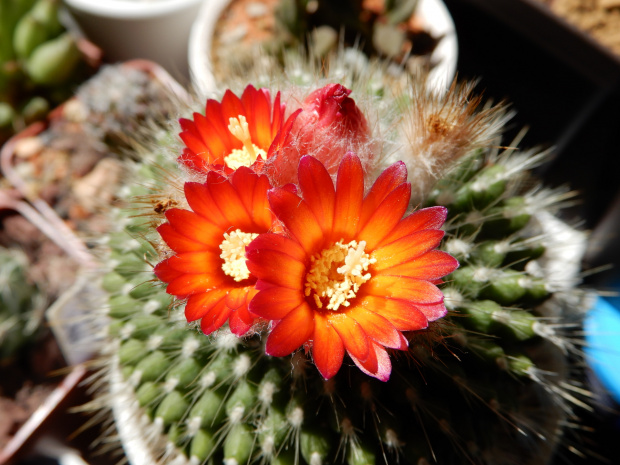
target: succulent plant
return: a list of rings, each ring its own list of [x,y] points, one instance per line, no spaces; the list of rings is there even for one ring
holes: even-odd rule
[[[79,86],[66,112],[71,120],[80,122],[85,133],[117,150],[129,143],[127,134],[136,134],[142,127],[159,123],[168,117],[166,112],[174,110],[174,103],[179,97],[172,96],[169,87],[168,76],[160,72],[158,67],[154,63],[138,60],[123,63],[103,65],[97,74]]]
[[[72,93],[74,87],[86,77],[86,69],[76,39],[60,24],[58,12],[60,0],[1,0],[0,9],[0,140],[4,140],[27,125],[44,117],[54,106],[68,98]]]
[[[114,211],[117,230],[110,234],[108,269],[101,286],[109,293],[100,373],[106,387],[96,403],[110,409],[130,463],[344,464],[548,464],[569,422],[575,421],[572,404],[584,404],[572,357],[578,354],[567,335],[581,308],[577,272],[566,260],[572,252],[577,262],[583,236],[553,216],[571,194],[538,186],[529,171],[546,157],[538,150],[497,149],[508,114],[502,107],[480,107],[470,85],[455,85],[443,96],[427,90],[422,80],[401,87],[375,66],[358,75],[333,63],[322,86],[317,71],[290,63],[285,76],[271,85],[282,92],[273,95],[247,86],[240,98],[228,90],[220,102],[209,100],[204,113],[180,121],[182,144],[164,130],[136,148],[140,156],[131,166],[123,196],[128,207]],[[416,227],[431,242],[436,241],[448,207],[441,252],[428,245],[415,259],[439,268],[429,273],[426,296],[446,273],[440,288],[446,298],[427,310],[418,330],[407,330],[412,321],[393,321],[397,342],[378,331],[372,341],[376,359],[360,357],[360,338],[340,333],[330,350],[319,351],[319,332],[287,356],[282,301],[264,297],[292,272],[283,262],[260,262],[270,239],[287,251],[312,225],[298,229],[293,220],[303,207],[283,207],[287,198],[296,205],[311,205],[308,192],[329,192],[326,175],[336,179],[336,195],[356,177],[336,173],[362,166],[367,187],[396,179],[388,192],[407,192],[407,171],[413,188],[409,208],[427,207],[396,223],[404,228],[425,218],[429,224]],[[238,283],[203,285],[212,278],[206,256],[190,255],[208,242],[218,216],[236,211],[229,194],[267,181],[276,187],[268,193],[270,210],[286,226],[284,236],[278,222],[245,238],[240,231],[217,232],[225,272]],[[315,319],[333,317],[323,305],[335,313],[361,305],[366,281],[380,274],[380,253],[368,242],[350,243],[347,256],[364,265],[357,274],[338,268],[353,284],[342,301],[318,295],[310,275],[320,278],[321,269],[308,265],[306,295]],[[212,291],[237,296],[251,275],[256,276],[237,305],[226,296],[208,303]],[[290,156],[299,159],[299,183],[296,189],[287,182]],[[232,235],[244,239],[242,255],[229,262]],[[409,247],[418,247],[412,235],[391,253],[406,254]],[[567,235],[576,246],[557,255]],[[289,331],[292,339],[306,330],[302,323]],[[345,154],[347,147],[361,150],[359,157]],[[325,255],[314,255],[309,264],[324,261]],[[227,123],[233,137],[220,131]],[[330,162],[335,149],[342,159]],[[448,253],[461,262],[457,270]],[[395,200],[390,210],[404,208]]]
[[[284,0],[279,3],[276,15],[278,22],[279,40],[288,46],[297,46],[304,43],[308,37],[313,43],[313,52],[322,57],[337,47],[339,33],[343,33],[343,38],[350,45],[358,43],[368,56],[380,55],[389,58],[402,58],[408,52],[429,52],[418,44],[419,31],[414,31],[408,24],[416,9],[419,0],[397,0],[382,2],[371,2],[360,0],[352,0],[340,2],[296,0]]]
[[[34,340],[40,329],[40,325],[43,317],[42,311],[43,297],[38,291],[35,285],[28,282],[26,271],[29,263],[25,254],[17,249],[10,249],[0,248],[0,364],[3,364],[15,356],[22,347]]]

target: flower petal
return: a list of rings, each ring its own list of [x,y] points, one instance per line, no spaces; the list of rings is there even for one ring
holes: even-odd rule
[[[213,247],[209,244],[207,244],[193,240],[178,232],[168,223],[164,223],[157,227],[158,232],[169,247],[174,251],[178,253],[192,252],[196,252],[209,250],[213,250]]]
[[[439,303],[429,304],[415,304],[415,306],[418,310],[424,314],[428,321],[434,321],[445,316],[447,314],[447,310],[443,302]]]
[[[384,238],[379,246],[388,244],[405,236],[410,235],[418,231],[437,229],[441,228],[445,221],[447,216],[447,208],[440,206],[436,206],[415,211],[400,222],[389,235]]]
[[[348,312],[348,316],[358,322],[369,338],[386,347],[403,350],[407,349],[407,340],[403,338],[401,333],[384,317],[362,306],[357,305]]]
[[[366,309],[383,317],[387,320],[399,331],[410,331],[423,329],[428,327],[428,322],[425,316],[417,307],[406,301],[397,299],[392,299],[376,296],[368,296],[361,298],[358,304]]]
[[[311,337],[314,330],[314,313],[311,309],[308,304],[304,302],[298,307],[292,311],[283,319],[278,322],[269,335],[266,343],[265,352],[268,355],[281,357],[289,354],[301,347]]]
[[[182,131],[179,136],[183,141],[186,146],[193,154],[197,155],[202,159],[210,163],[214,163],[215,158],[210,151],[204,139],[195,126],[193,121],[181,118],[180,123]],[[195,117],[198,114],[194,114]]]
[[[423,230],[401,238],[384,246],[378,248],[372,251],[371,257],[377,259],[372,269],[379,271],[410,261],[420,256],[437,247],[440,243],[445,233],[440,230]]]
[[[169,283],[183,274],[183,272],[171,267],[168,258],[159,263],[154,267],[153,271],[157,278],[164,282]]]
[[[256,239],[246,246],[246,255],[249,250],[259,249],[263,249],[276,251],[286,253],[296,260],[304,263],[308,260],[307,255],[298,243],[291,239],[280,234],[268,233],[264,233],[259,235]]]
[[[368,250],[373,250],[380,242],[384,237],[388,235],[401,220],[408,207],[411,191],[410,183],[402,183],[389,194],[385,198],[376,209],[366,224],[358,234],[358,240],[365,240]]]
[[[334,212],[335,192],[333,182],[329,174],[324,165],[314,158],[309,156],[303,156],[300,161],[298,172],[299,182],[304,199],[320,225],[324,233],[328,234],[332,231]]]
[[[246,115],[246,110],[244,105],[240,98],[234,93],[229,89],[227,89],[222,98],[221,105],[221,114],[225,124],[228,124],[229,118],[233,117],[237,117],[240,115]],[[255,89],[252,85],[248,85],[244,91],[244,94],[250,88],[255,91]]]
[[[378,207],[383,201],[394,189],[407,180],[407,171],[405,163],[400,161],[395,163],[383,171],[376,180],[363,200],[361,217],[360,218],[360,226],[365,226],[368,221]]]
[[[216,251],[219,250],[219,246],[223,239],[223,232],[221,228],[209,221],[191,211],[174,208],[166,211],[165,215],[171,226],[180,234],[194,241],[206,245],[208,250]]]
[[[173,256],[167,259],[168,265],[175,270],[188,274],[213,273],[221,270],[222,260],[217,253],[210,252],[201,252],[181,253]]]
[[[299,243],[308,254],[313,254],[317,249],[321,247],[324,240],[323,232],[307,203],[294,194],[285,189],[279,188],[275,188],[268,192],[269,203],[273,212],[279,220],[283,222],[289,232]]]
[[[304,299],[303,294],[300,289],[292,289],[281,287],[271,287],[261,291],[251,300],[249,307],[250,311],[268,320],[279,320],[285,317],[291,311],[303,303]]]
[[[196,294],[189,297],[185,307],[185,317],[188,322],[191,322],[201,318],[205,315],[217,304],[226,299],[226,295],[229,289],[215,289],[208,292]]]
[[[238,298],[233,302],[230,297],[232,292],[227,296],[227,305],[234,310],[229,317],[228,323],[232,333],[238,336],[243,336],[249,331],[257,318],[258,317],[248,310],[248,303],[254,296],[256,292],[252,287],[248,286],[248,287],[235,289]]]
[[[342,238],[347,243],[357,235],[364,189],[363,172],[361,163],[358,157],[351,153],[347,153],[343,158],[338,171],[336,189],[334,216],[334,223],[331,241],[337,241]]]
[[[219,226],[224,230],[227,226],[227,222],[225,217],[222,213],[213,199],[206,184],[194,182],[187,182],[184,186],[184,193],[190,207],[194,212],[203,218]],[[216,179],[219,182],[224,182],[224,177]]]
[[[377,275],[364,284],[364,293],[372,295],[409,301],[413,304],[420,303],[426,304],[443,302],[443,294],[435,285],[425,280],[415,279],[407,277],[382,275]]]
[[[325,316],[331,325],[340,337],[348,353],[363,361],[367,360],[369,353],[369,342],[368,337],[359,324],[353,319],[348,317],[345,313],[336,312],[332,312]]]
[[[231,153],[232,147],[226,144],[231,144],[228,133],[225,138],[222,138],[215,129],[213,123],[204,116],[198,113],[194,113],[193,117],[195,126],[200,134],[204,143],[208,149],[208,158],[205,157],[206,154],[200,154],[196,152],[210,164],[223,164],[223,157]]]
[[[207,312],[202,318],[200,323],[202,332],[207,335],[220,328],[228,319],[232,312],[232,311],[226,304],[225,300],[223,298]]]
[[[240,114],[237,106],[231,104],[231,100],[239,100],[229,89],[224,95],[221,103],[213,99],[208,99],[205,109],[205,117],[211,123],[215,136],[221,139],[227,149],[226,153],[212,154],[219,159],[228,155],[233,148],[242,148],[242,143],[232,135],[228,129],[229,121],[229,117],[236,117]],[[228,111],[226,115],[223,114],[225,108]]]
[[[243,306],[247,306],[247,301],[248,291],[252,289],[252,285],[243,287],[230,288],[227,297],[226,302],[227,306],[233,310],[236,310]]]
[[[353,356],[350,356],[359,369],[368,375],[376,378],[384,382],[388,381],[391,374],[391,370],[392,368],[389,356],[384,348],[377,344],[372,343],[371,348],[372,357],[371,355],[366,362],[361,362]]]
[[[344,345],[338,333],[336,332],[327,319],[322,313],[317,312],[315,315],[312,354],[314,362],[324,379],[329,379],[335,375],[339,370],[342,364],[344,355]]]
[[[284,121],[284,117],[286,106],[285,104],[281,103],[281,95],[280,91],[278,91],[274,100],[271,127],[271,141],[273,141],[280,130]]]
[[[306,271],[306,266],[301,262],[292,257],[285,252],[254,247],[250,248],[252,243],[246,247],[247,266],[250,273],[259,279],[275,285],[292,289],[296,289],[301,292]]]
[[[255,89],[252,85],[248,85],[244,91],[241,98],[245,111],[252,142],[257,146],[265,150],[268,148],[272,141],[271,128],[271,99],[268,89]]]
[[[209,163],[203,158],[187,148],[183,149],[183,150],[181,155],[177,158],[177,162],[195,171],[208,171],[209,167]]]
[[[263,175],[259,176],[250,169],[246,167],[240,167],[231,175],[231,181],[252,221],[256,224],[257,227],[265,231],[270,229],[272,224],[272,215],[270,211],[267,196],[267,191],[271,188],[268,178]]]
[[[202,274],[184,274],[177,278],[171,281],[166,290],[166,293],[177,296],[187,296],[198,293],[206,292],[218,287],[225,279],[225,275],[212,273],[210,274],[204,273]]]
[[[444,252],[436,250],[432,250],[411,260],[386,269],[382,269],[380,275],[405,276],[412,278],[431,280],[437,279],[452,273],[459,265],[458,261],[450,255]]]
[[[244,336],[251,328],[254,323],[256,318],[251,315],[247,310],[246,306],[237,309],[232,312],[229,317],[228,321],[230,329],[232,333],[239,337]]]
[[[252,230],[252,221],[250,216],[239,196],[238,192],[227,179],[221,182],[215,181],[221,177],[212,170],[207,176],[207,186],[215,204],[217,205],[228,224],[245,232]]]

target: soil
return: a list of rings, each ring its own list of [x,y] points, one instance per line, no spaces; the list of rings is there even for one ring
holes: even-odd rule
[[[546,5],[556,14],[586,33],[615,54],[620,56],[620,0],[536,0]]]

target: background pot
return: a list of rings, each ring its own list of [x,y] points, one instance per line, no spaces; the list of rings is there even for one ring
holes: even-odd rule
[[[441,38],[431,55],[431,60],[438,64],[431,70],[430,81],[432,86],[438,89],[446,89],[454,77],[456,72],[458,49],[458,45],[455,27],[449,12],[441,0],[419,0],[415,15],[419,17],[420,23],[433,37]],[[189,40],[189,67],[192,84],[202,95],[207,95],[216,89],[216,82],[213,72],[213,63],[211,57],[214,33],[217,23],[224,9],[230,4],[232,0],[211,0],[204,3],[199,15],[192,28]]]
[[[188,76],[187,45],[191,26],[204,0],[162,0],[147,2],[124,0],[64,0],[74,20],[87,37],[103,49],[107,61],[123,61],[136,58],[145,58],[159,63],[178,79],[187,80]]]

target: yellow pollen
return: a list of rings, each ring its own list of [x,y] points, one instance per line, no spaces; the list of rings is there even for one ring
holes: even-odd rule
[[[326,309],[336,311],[341,305],[347,308],[350,304],[349,299],[356,297],[361,285],[371,279],[371,274],[367,272],[370,265],[375,263],[376,259],[370,257],[364,250],[366,241],[352,241],[345,245],[342,240],[330,247],[311,257],[311,267],[306,276],[305,291],[306,296],[313,295],[314,301],[318,308],[323,308],[323,298],[328,299]]]
[[[226,275],[231,276],[237,282],[242,281],[249,278],[250,274],[246,264],[245,247],[259,235],[255,233],[245,233],[238,229],[229,234],[224,232],[224,239],[219,247],[222,251],[220,256],[223,260],[222,269]]]
[[[233,149],[231,153],[224,158],[224,161],[228,167],[234,170],[242,166],[250,166],[255,162],[259,155],[266,159],[266,152],[252,143],[248,124],[245,116],[239,115],[237,118],[233,117],[229,118],[229,122],[228,129],[233,136],[243,143],[243,149]]]

